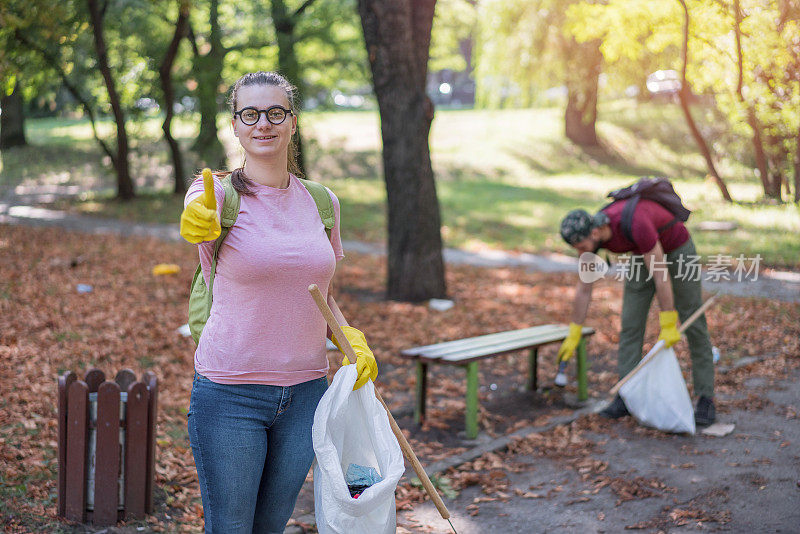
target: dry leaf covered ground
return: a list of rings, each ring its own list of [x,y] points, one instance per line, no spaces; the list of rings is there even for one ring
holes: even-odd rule
[[[795,357],[792,363],[781,357],[744,366],[720,377],[721,386],[717,395],[719,421],[736,424],[734,432],[723,437],[672,435],[641,427],[628,417],[612,423],[596,415],[584,417],[571,424],[513,442],[507,451],[488,454],[447,473],[452,485],[460,490],[458,497],[447,502],[459,534],[475,534],[487,532],[566,532],[570,533],[639,531],[650,532],[796,532],[800,519],[797,503],[800,496],[800,420],[798,416],[800,371]],[[400,514],[399,523],[405,531],[445,533],[450,529],[428,502]]]
[[[193,246],[154,240],[91,235],[48,229],[0,226],[0,462],[0,516],[7,532],[50,532],[70,528],[56,519],[56,377],[68,369],[80,374],[95,366],[111,375],[124,368],[155,371],[160,381],[157,467],[156,514],[147,520],[147,531],[199,532],[203,513],[186,428],[194,342],[175,331],[185,322],[189,283],[197,261]],[[415,378],[413,367],[397,355],[402,348],[540,324],[569,321],[574,275],[531,273],[520,270],[448,266],[448,292],[457,305],[444,313],[424,305],[383,301],[385,258],[350,254],[338,268],[336,297],[349,321],[365,332],[380,364],[379,387],[421,460],[427,464],[463,451],[470,445],[462,440],[465,381],[462,369],[446,367],[434,368],[430,380],[427,424],[420,428],[410,420]],[[671,486],[658,477],[616,472],[601,458],[610,427],[594,415],[514,443],[507,452],[490,453],[448,473],[442,489],[464,490],[449,506],[455,517],[479,519],[485,506],[497,501],[546,499],[560,493],[559,484],[521,489],[511,480],[536,470],[528,460],[541,457],[574,473],[587,486],[567,500],[574,506],[588,505],[598,492],[611,492],[620,503],[671,494]],[[800,335],[800,305],[723,296],[707,315],[713,343],[721,349],[724,365],[748,355],[763,360],[720,376],[718,409],[722,417],[738,410],[778,410],[766,395],[769,381],[797,375]],[[546,389],[538,394],[523,391],[528,362],[524,355],[508,355],[481,366],[481,431],[495,437],[570,412],[561,392]],[[589,343],[591,393],[601,395],[615,382],[615,356],[622,287],[613,281],[600,281],[587,323],[599,330]],[[414,531],[445,531],[421,503],[422,491],[404,481],[397,493],[401,528]],[[699,504],[672,507],[642,529],[728,519],[723,513],[708,519]],[[624,422],[610,428],[634,442],[677,440]],[[540,383],[548,385],[554,374],[554,346],[540,351]],[[156,263],[176,263],[182,268],[178,275],[153,277],[151,270]],[[293,522],[300,527],[313,502],[305,488]],[[768,382],[742,396],[741,384],[754,376]],[[652,311],[648,342],[653,342],[657,329],[656,309]],[[672,461],[683,470],[694,461],[690,454]],[[682,341],[678,349],[684,371],[688,371],[686,347]],[[797,422],[798,407],[786,408],[786,421]],[[92,292],[78,293],[77,284],[92,285]],[[480,494],[464,500],[480,487]]]

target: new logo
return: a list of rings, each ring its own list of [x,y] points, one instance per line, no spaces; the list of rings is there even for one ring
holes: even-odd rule
[[[580,255],[578,264],[579,274],[579,279],[585,283],[592,283],[603,278],[609,268],[608,264],[599,256],[591,252],[585,252]]]

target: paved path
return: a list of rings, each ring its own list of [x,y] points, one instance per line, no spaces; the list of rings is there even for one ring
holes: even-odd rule
[[[6,195],[5,199],[0,199],[0,224],[39,226],[56,226],[71,230],[99,234],[116,234],[124,236],[146,236],[171,241],[180,241],[177,224],[146,224],[71,214],[67,212],[35,207],[42,198],[62,194],[57,191],[24,195]],[[708,291],[738,296],[767,298],[789,302],[800,302],[800,273],[784,271],[761,271],[757,276],[739,281],[735,279],[726,280],[704,273],[703,287]],[[577,260],[573,257],[557,254],[540,255],[492,250],[474,252],[450,248],[445,248],[444,258],[447,263],[489,267],[518,267],[540,272],[577,272]],[[346,251],[365,254],[386,254],[385,247],[378,244],[344,240],[343,245]]]

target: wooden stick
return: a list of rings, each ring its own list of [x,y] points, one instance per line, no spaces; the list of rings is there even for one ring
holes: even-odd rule
[[[663,349],[663,343],[660,348],[658,342],[645,357],[624,377],[617,382],[610,390],[610,395],[616,395],[621,387],[637,373]],[[717,296],[715,293],[706,301],[685,321],[681,325],[678,333],[683,334],[686,329],[711,305]]]
[[[450,514],[438,493],[434,487],[414,452],[392,415],[388,407],[382,398],[376,386],[375,395],[385,409],[393,432],[405,456],[409,461],[425,489],[431,498],[443,519],[449,520]],[[357,357],[321,292],[315,283],[308,287],[311,294],[334,335],[351,363],[355,364]]]

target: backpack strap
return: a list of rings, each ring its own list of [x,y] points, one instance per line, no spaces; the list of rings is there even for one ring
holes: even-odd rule
[[[674,218],[668,223],[662,226],[657,228],[657,232],[659,235],[661,234],[674,225],[679,222],[681,222],[680,218],[677,216]]]
[[[639,194],[628,197],[626,204],[623,208],[621,215],[621,220],[620,222],[622,231],[626,239],[630,242],[635,244],[632,232],[633,218],[634,212],[640,198]]]
[[[640,198],[638,194],[627,199],[627,203],[624,207],[621,216],[621,228],[625,236],[630,242],[635,244],[632,233],[633,217],[634,212]],[[659,236],[676,223],[681,221],[680,217],[676,216],[670,222],[657,228],[657,233]]]
[[[308,191],[316,204],[319,215],[324,225],[329,241],[331,237],[331,231],[335,223],[335,212],[332,200],[326,187],[320,183],[305,179],[298,179]]]
[[[221,226],[224,228],[230,228],[236,222],[240,208],[240,203],[241,199],[238,191],[233,186],[231,179],[231,175],[230,174],[220,179],[225,193],[221,217]]]
[[[208,289],[211,295],[216,271],[216,266],[220,247],[238,217],[241,199],[239,192],[233,187],[230,174],[221,179],[221,183],[225,192],[220,223],[221,225],[221,233],[215,242],[211,268],[209,275],[209,280]]]

